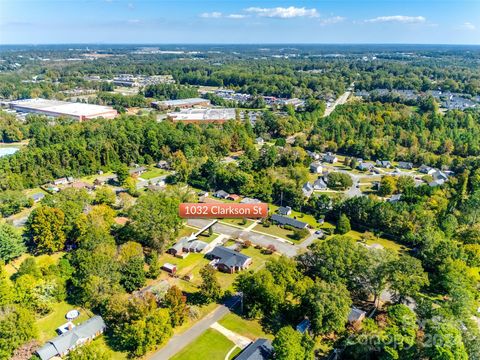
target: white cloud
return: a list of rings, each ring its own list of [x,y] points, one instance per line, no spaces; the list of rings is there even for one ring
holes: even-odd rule
[[[422,16],[409,16],[399,15],[395,15],[393,16],[382,16],[370,19],[365,20],[366,23],[402,23],[407,24],[424,23],[426,22],[426,18]]]
[[[252,7],[245,9],[245,11],[251,13],[255,14],[259,16],[273,18],[281,18],[283,19],[299,17],[318,17],[319,15],[318,11],[314,8],[310,9],[303,7],[302,8],[291,6],[286,8],[284,7],[266,8]]]
[[[247,17],[247,15],[241,14],[230,14],[226,16],[227,18],[234,19],[242,19]]]
[[[126,21],[128,22],[126,23],[131,24],[139,24],[141,21],[138,19],[130,19]]]
[[[209,13],[204,13],[200,14],[200,17],[205,18],[220,18],[222,17],[222,13],[220,12],[211,12]]]
[[[472,30],[470,31],[476,30],[476,26],[473,24],[469,22],[466,22],[460,26],[461,29],[468,30]]]
[[[134,4],[130,2],[130,3],[127,4],[127,7],[130,9],[134,9]]]
[[[335,16],[333,17],[322,19],[320,21],[321,25],[327,25],[336,24],[344,21],[347,19],[344,17],[339,16]]]

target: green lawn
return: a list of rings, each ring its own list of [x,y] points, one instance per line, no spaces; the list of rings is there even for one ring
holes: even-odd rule
[[[220,320],[219,324],[230,330],[243,336],[247,337],[252,340],[256,340],[258,338],[266,338],[273,339],[273,335],[265,333],[262,328],[258,321],[254,320],[247,320],[234,313],[229,313]]]
[[[141,178],[147,180],[164,175],[168,173],[167,171],[159,168],[154,167],[150,167],[150,169],[144,173],[140,175]]]
[[[390,249],[399,252],[408,250],[408,248],[394,241],[379,237],[376,237],[372,239],[368,239],[366,242],[367,245],[377,244],[381,245],[386,249]],[[352,230],[345,235],[349,236],[358,241],[361,241],[362,237],[362,233],[359,232],[354,230]]]
[[[288,236],[293,234],[293,231],[285,229],[273,224],[267,227],[265,227],[261,224],[257,224],[252,230],[272,235],[276,237],[277,237],[293,241],[293,240]]]
[[[39,319],[37,322],[37,326],[39,331],[39,335],[38,340],[42,343],[51,338],[58,336],[55,330],[61,325],[67,322],[65,316],[67,312],[73,309],[79,310],[80,314],[78,318],[73,321],[76,326],[94,315],[88,310],[82,309],[69,304],[66,302],[61,302],[56,304],[55,304],[52,312],[44,317]]]
[[[297,211],[292,210],[292,214],[287,217],[295,218],[300,221],[305,222],[311,226],[313,228],[317,228],[318,224],[316,220],[312,215],[308,215]],[[271,204],[269,204],[269,214],[272,214],[277,213],[279,206]]]
[[[246,228],[252,224],[253,224],[254,221],[250,220],[247,219],[245,224],[243,224],[243,219],[219,219],[220,222],[230,224],[244,228]]]
[[[199,337],[197,339],[175,355],[169,360],[224,360],[227,353],[236,345],[219,332],[213,329],[208,329]]]

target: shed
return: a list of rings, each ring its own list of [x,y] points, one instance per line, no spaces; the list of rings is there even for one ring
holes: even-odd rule
[[[162,269],[169,273],[174,274],[176,273],[177,269],[176,265],[169,263],[165,263],[162,267]]]

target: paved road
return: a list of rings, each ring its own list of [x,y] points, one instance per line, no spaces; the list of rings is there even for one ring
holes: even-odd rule
[[[213,227],[214,232],[227,235],[233,238],[239,237],[250,240],[254,244],[264,247],[273,244],[276,248],[278,252],[290,257],[295,256],[300,248],[296,245],[293,245],[278,239],[273,236],[258,233],[254,231],[247,231],[246,229],[242,229],[222,223],[216,223]],[[194,227],[201,228],[211,221],[207,219],[188,219],[187,224]]]
[[[299,247],[303,249],[305,249],[316,240],[319,238],[319,235],[312,233],[309,237],[299,244]]]
[[[339,97],[333,104],[332,106],[326,109],[323,116],[326,117],[332,113],[338,105],[340,105],[345,104],[351,94],[351,91],[347,91]]]
[[[240,296],[234,296],[228,300],[225,304],[219,306],[209,314],[200,320],[183,333],[174,335],[165,346],[150,357],[150,360],[168,360],[177,353],[196,339],[213,324],[218,321],[230,312],[230,309],[234,307],[240,300]]]

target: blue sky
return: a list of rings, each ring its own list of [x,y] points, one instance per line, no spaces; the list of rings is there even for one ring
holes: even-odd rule
[[[73,0],[0,0],[0,44],[98,43],[348,43],[409,43],[480,44],[480,0],[322,0],[298,1],[244,0]]]

